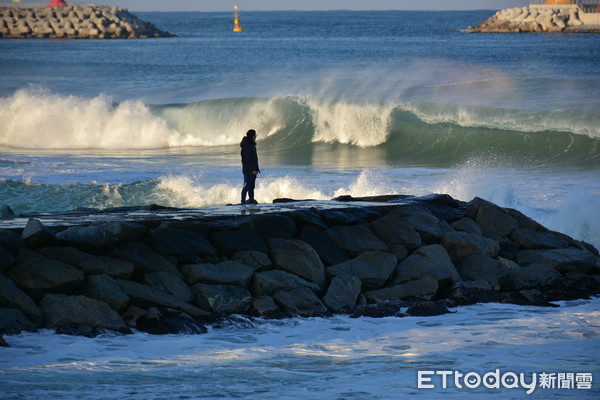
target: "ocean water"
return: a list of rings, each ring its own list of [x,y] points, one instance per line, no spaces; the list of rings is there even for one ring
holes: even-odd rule
[[[519,210],[555,230],[600,247],[600,34],[469,34],[463,30],[493,15],[493,12],[246,12],[241,15],[244,33],[231,33],[231,13],[137,13],[141,18],[179,36],[169,39],[102,41],[79,40],[0,40],[0,206],[9,205],[17,213],[156,204],[167,206],[203,207],[239,202],[242,181],[238,142],[250,127],[258,131],[258,151],[262,172],[257,182],[256,200],[267,203],[276,198],[328,199],[346,193],[356,197],[391,193],[422,195],[440,192],[468,202],[476,196]],[[208,374],[218,387],[228,388],[233,377],[248,371],[225,398],[252,392],[256,381],[269,374],[260,392],[265,396],[284,397],[277,387],[307,377],[319,388],[314,394],[299,383],[294,393],[316,398],[351,398],[358,381],[346,377],[348,369],[376,383],[371,389],[364,387],[364,398],[395,398],[379,385],[402,393],[429,396],[414,385],[415,364],[396,364],[396,350],[377,350],[377,358],[356,356],[363,343],[371,347],[375,339],[366,337],[379,330],[406,335],[405,320],[358,321],[349,319],[295,321],[277,326],[283,337],[296,335],[296,324],[321,332],[312,345],[336,342],[343,326],[366,335],[346,336],[342,345],[353,355],[340,358],[343,368],[335,368],[339,356],[309,357],[317,349],[285,349],[292,345],[269,335],[270,324],[258,327],[260,334],[245,329],[216,330],[205,338],[136,336],[90,340],[40,333],[7,339],[26,347],[35,342],[49,343],[30,351],[39,355],[20,367],[21,356],[3,362],[0,383],[15,398],[27,398],[30,384],[45,394],[74,398],[80,389],[76,384],[57,387],[50,383],[60,376],[82,378],[90,387],[112,390],[106,376],[122,376],[125,381],[114,385],[117,394],[129,390],[125,370],[146,371],[142,374],[161,396],[170,397],[172,378],[183,385],[176,395],[195,397],[193,380]],[[496,358],[511,360],[499,365],[535,372],[538,366],[552,365],[552,372],[592,368],[585,357],[593,357],[598,367],[598,325],[581,316],[578,307],[597,309],[596,301],[562,310],[485,305],[467,312],[482,316],[498,307],[510,314],[505,326],[493,323],[484,332],[496,338],[472,351],[482,356],[477,364],[471,361],[467,334],[460,334],[460,316],[434,319],[448,329],[448,341],[458,334],[448,359],[445,350],[432,349],[433,359],[444,359],[460,369],[463,361],[481,370],[494,367]],[[540,322],[557,318],[576,320],[594,334],[581,336],[564,327],[573,358],[562,351],[549,354],[545,346],[563,346],[552,341],[542,342],[524,355],[508,344],[496,345],[511,326],[527,326],[528,335],[544,337],[549,328]],[[272,346],[265,352],[252,347],[233,347],[225,363],[194,353],[185,357],[188,342],[223,336],[226,343],[273,339],[282,346]],[[75,361],[61,361],[55,347],[73,340]],[[144,354],[155,346],[174,346],[174,353],[162,352],[159,360]],[[586,392],[558,391],[557,398],[582,397]],[[427,328],[416,324],[410,337],[427,336]],[[298,370],[290,372],[277,364],[292,365],[298,360]],[[235,353],[240,351],[243,367],[238,368]],[[455,391],[457,399],[472,392]],[[98,359],[111,348],[106,362]]]

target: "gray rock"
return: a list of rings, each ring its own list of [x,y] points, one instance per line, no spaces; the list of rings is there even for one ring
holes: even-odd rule
[[[130,299],[130,304],[132,304],[142,308],[148,308],[154,306],[161,306],[175,309],[196,317],[206,317],[210,314],[186,302],[175,296],[163,292],[154,288],[135,282],[121,280],[117,280],[117,282],[121,288]]]
[[[310,226],[322,230],[328,227],[323,220],[319,214],[319,213],[313,210],[296,210],[288,215],[295,221],[298,226]]]
[[[555,285],[560,282],[562,277],[555,269],[550,266],[541,264],[532,264],[516,269],[512,270],[506,278],[502,285],[502,291],[517,291],[525,289],[534,289],[543,290]]]
[[[327,309],[316,295],[309,288],[299,288],[288,291],[279,291],[273,295],[274,301],[283,309],[295,315],[298,315],[302,317],[313,317],[322,316],[327,313]]]
[[[356,303],[361,292],[361,282],[359,278],[355,276],[345,275],[340,275],[332,278],[332,279],[326,294],[323,298],[323,302],[333,313],[353,313]]]
[[[510,273],[511,269],[508,264],[501,261],[482,254],[474,254],[461,259],[457,264],[457,269],[463,280],[474,281],[483,280],[496,285],[505,277]]]
[[[21,248],[25,247],[25,244],[23,240],[20,235],[13,231],[6,229],[0,229],[0,247],[10,252],[11,254],[16,255]]]
[[[98,274],[102,274],[106,273],[107,268],[103,260],[98,257],[83,252],[72,247],[48,247],[38,250],[38,253],[45,257],[71,265],[77,268],[87,275]]]
[[[235,285],[246,288],[250,287],[251,282],[254,272],[253,268],[236,261],[225,261],[217,264],[190,264],[182,266],[181,270],[185,276],[186,282],[190,285],[198,283],[202,283],[220,285]]]
[[[113,330],[123,332],[129,332],[128,327],[118,313],[103,302],[83,296],[70,296],[62,294],[49,294],[44,297],[40,303],[40,307],[45,317],[44,327],[49,328],[56,328],[75,325],[84,325],[96,328]]]
[[[6,341],[2,335],[0,335],[0,347],[10,347],[10,346]]]
[[[62,244],[75,247],[86,252],[96,253],[100,254],[105,253],[115,248],[118,243],[117,239],[108,233],[99,225],[90,225],[88,226],[72,226],[56,234],[56,239]]]
[[[275,317],[279,316],[279,307],[275,303],[271,296],[261,296],[254,299],[252,304],[252,308],[253,314],[261,317],[268,318]]]
[[[454,285],[449,294],[448,299],[459,305],[468,305],[477,303],[498,302],[499,300],[499,295],[488,281],[479,280],[477,281],[468,281],[458,282]]]
[[[461,280],[461,278],[445,249],[440,245],[436,244],[419,248],[412,254],[396,266],[393,276],[393,284],[397,284],[426,277],[430,277],[434,279],[441,285],[445,284],[449,285]]]
[[[210,237],[210,241],[216,248],[219,254],[230,256],[235,253],[240,251],[253,250],[267,253],[268,251],[267,247],[262,237],[253,230],[249,229],[244,229],[242,230],[218,231],[213,233]]]
[[[169,272],[180,277],[182,276],[176,266],[154,251],[144,243],[131,242],[122,247],[115,250],[111,255],[112,257],[124,260],[133,263],[137,270],[143,273],[163,271]]]
[[[536,221],[525,215],[521,212],[515,209],[507,208],[507,212],[517,221],[517,226],[525,229],[537,231],[548,231],[545,227]]]
[[[92,275],[87,277],[80,291],[80,294],[89,298],[96,299],[109,305],[115,311],[119,312],[126,307],[129,301],[129,297],[125,294],[117,283],[113,278],[107,275]]]
[[[388,249],[387,245],[374,235],[368,227],[364,225],[356,225],[352,226],[338,226],[330,228],[324,231],[324,234],[339,247],[344,250],[350,255],[355,257],[366,251],[387,251]]]
[[[197,284],[192,287],[196,295],[195,304],[199,307],[206,310],[210,310],[215,313],[220,314],[243,313],[247,311],[252,303],[252,295],[246,289],[232,285],[215,285]]]
[[[490,238],[497,239],[507,236],[517,227],[517,220],[507,212],[508,211],[492,203],[485,203],[480,205],[475,220],[481,226],[483,235]]]
[[[143,283],[168,294],[175,296],[188,303],[194,299],[194,294],[191,288],[179,277],[168,272],[162,271],[157,272],[144,274]]]
[[[0,334],[4,334],[11,335],[20,333],[23,331],[32,331],[35,329],[35,325],[19,310],[10,308],[0,308]]]
[[[109,222],[101,225],[102,229],[117,240],[119,245],[122,245],[131,242],[143,242],[147,234],[147,228],[143,225],[138,223],[121,221],[117,221],[113,222]]]
[[[550,266],[562,273],[573,271],[585,273],[592,269],[596,260],[596,256],[588,251],[574,248],[568,248],[566,249],[534,250],[528,250],[520,251],[517,255],[516,261],[520,264],[524,265],[531,264],[542,264]]]
[[[498,241],[490,238],[480,236],[476,234],[464,232],[447,232],[442,238],[441,243],[447,251],[453,261],[456,262],[463,258],[472,254],[483,254],[491,257],[495,257],[499,255],[500,249]]]
[[[135,270],[135,266],[130,262],[110,257],[104,256],[97,256],[104,264],[106,268],[106,274],[110,276],[115,279],[121,279],[128,280],[133,274]]]
[[[376,220],[371,223],[371,228],[377,237],[384,241],[389,246],[401,244],[409,250],[417,248],[421,246],[421,237],[413,227],[403,222],[401,218],[389,214],[377,220]]]
[[[279,214],[262,214],[260,215],[256,215],[252,217],[254,221],[255,231],[264,238],[267,239],[273,237],[278,237],[281,235],[277,232],[284,232],[286,236],[293,237],[297,236],[297,229],[294,220],[287,216]]]
[[[291,240],[273,238],[269,240],[269,245],[272,259],[277,267],[316,284],[320,287],[324,287],[326,283],[325,268],[318,255],[312,247],[303,241],[295,239]]]
[[[398,261],[400,261],[406,259],[409,254],[408,250],[404,246],[400,244],[395,244],[397,245],[390,245],[389,248],[389,253],[395,255]]]
[[[9,270],[13,265],[15,261],[15,259],[13,255],[8,251],[1,247],[0,248],[0,273],[3,273]]]
[[[40,323],[44,317],[36,304],[28,295],[16,287],[12,280],[1,274],[0,275],[0,308],[11,308],[18,309],[27,315],[28,318],[35,323]]]
[[[436,292],[438,289],[438,284],[436,280],[430,277],[425,277],[419,279],[376,290],[370,291],[364,293],[365,297],[371,302],[376,303],[391,301],[396,301],[408,299],[422,299],[429,300],[434,297]]]
[[[15,215],[14,211],[8,206],[6,205],[0,209],[0,219],[6,219],[14,217]],[[4,24],[6,24],[5,21]]]
[[[564,248],[569,247],[569,240],[562,235],[548,231],[539,231],[523,228],[517,228],[510,234],[510,239],[526,249],[541,249]]]
[[[264,253],[256,251],[248,250],[246,251],[239,251],[232,255],[232,260],[237,261],[250,267],[256,272],[268,270],[272,268],[272,263],[268,255]]]
[[[160,254],[177,256],[188,255],[202,255],[213,256],[218,254],[214,247],[203,234],[196,232],[173,229],[158,228],[150,231],[150,243],[152,248]]]
[[[430,301],[422,300],[418,300],[410,306],[406,311],[407,314],[411,316],[433,316],[447,314],[452,312],[447,308],[446,301],[442,300],[434,302]]]
[[[44,257],[30,250],[22,249],[17,258],[16,266],[9,271],[7,275],[17,286],[23,289],[30,295],[35,298],[40,298],[46,292],[57,292],[68,293],[76,289],[83,283],[85,276],[81,271],[70,265]]]
[[[324,264],[329,266],[341,263],[349,259],[348,255],[322,232],[313,226],[304,226],[300,234],[299,239],[309,244],[318,254]]]
[[[306,287],[317,293],[320,292],[319,286],[313,283],[307,281],[293,274],[279,270],[274,270],[255,273],[252,286],[252,292],[255,297],[266,295],[270,296],[279,291],[287,291],[299,288]]]
[[[372,290],[381,288],[387,281],[394,270],[397,263],[396,257],[392,254],[376,251],[371,252],[366,252],[355,258],[340,264],[327,268],[326,272],[328,276],[332,277],[342,275],[352,275],[358,277],[361,281],[363,290]]]
[[[411,206],[404,206],[391,212],[389,216],[397,219],[403,225],[410,226],[418,233],[421,238],[421,240],[427,243],[437,242],[442,237],[444,233],[453,229],[444,221],[442,221],[433,215],[427,208],[423,207],[410,205]]]
[[[472,233],[482,235],[482,229],[477,222],[472,219],[468,217],[464,217],[459,220],[452,223],[451,226],[457,231]]]
[[[343,226],[355,224],[361,221],[368,216],[367,210],[362,209],[327,209],[323,210],[318,211],[320,215],[325,222],[327,226]]]
[[[48,228],[42,224],[39,220],[30,218],[27,223],[21,235],[22,238],[26,244],[30,248],[36,248],[45,246],[50,245],[54,242],[55,238]]]

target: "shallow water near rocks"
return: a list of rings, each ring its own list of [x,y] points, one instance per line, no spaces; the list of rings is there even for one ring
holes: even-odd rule
[[[600,397],[600,388],[596,380],[600,379],[600,299],[561,302],[559,309],[501,304],[485,304],[457,308],[455,313],[432,317],[351,318],[345,317],[250,321],[242,319],[219,328],[211,328],[205,335],[151,335],[140,333],[124,336],[107,334],[92,338],[58,335],[48,330],[5,337],[12,348],[0,349],[0,397],[4,399],[50,398],[55,399],[163,399],[216,398],[391,399],[411,396],[423,398],[480,398],[517,399],[521,398],[592,399]],[[418,388],[418,371],[443,371],[476,372],[481,376],[498,369],[502,375],[508,372],[524,373],[528,384],[534,373],[593,373],[592,389],[550,389],[538,387],[528,396],[525,388],[457,388],[451,378],[444,390],[440,376],[432,376],[433,389]]]

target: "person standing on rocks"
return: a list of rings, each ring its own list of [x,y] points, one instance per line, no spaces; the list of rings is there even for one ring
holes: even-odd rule
[[[243,188],[241,194],[241,204],[255,204],[257,203],[254,197],[255,184],[257,175],[260,171],[256,147],[256,131],[253,129],[249,129],[240,144],[244,181]],[[246,202],[246,196],[248,196],[248,200]]]

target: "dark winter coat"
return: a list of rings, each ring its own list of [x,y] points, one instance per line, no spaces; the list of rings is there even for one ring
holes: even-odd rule
[[[252,140],[245,136],[240,143],[243,172],[245,174],[250,174],[254,171],[260,172],[256,148],[256,143]]]

